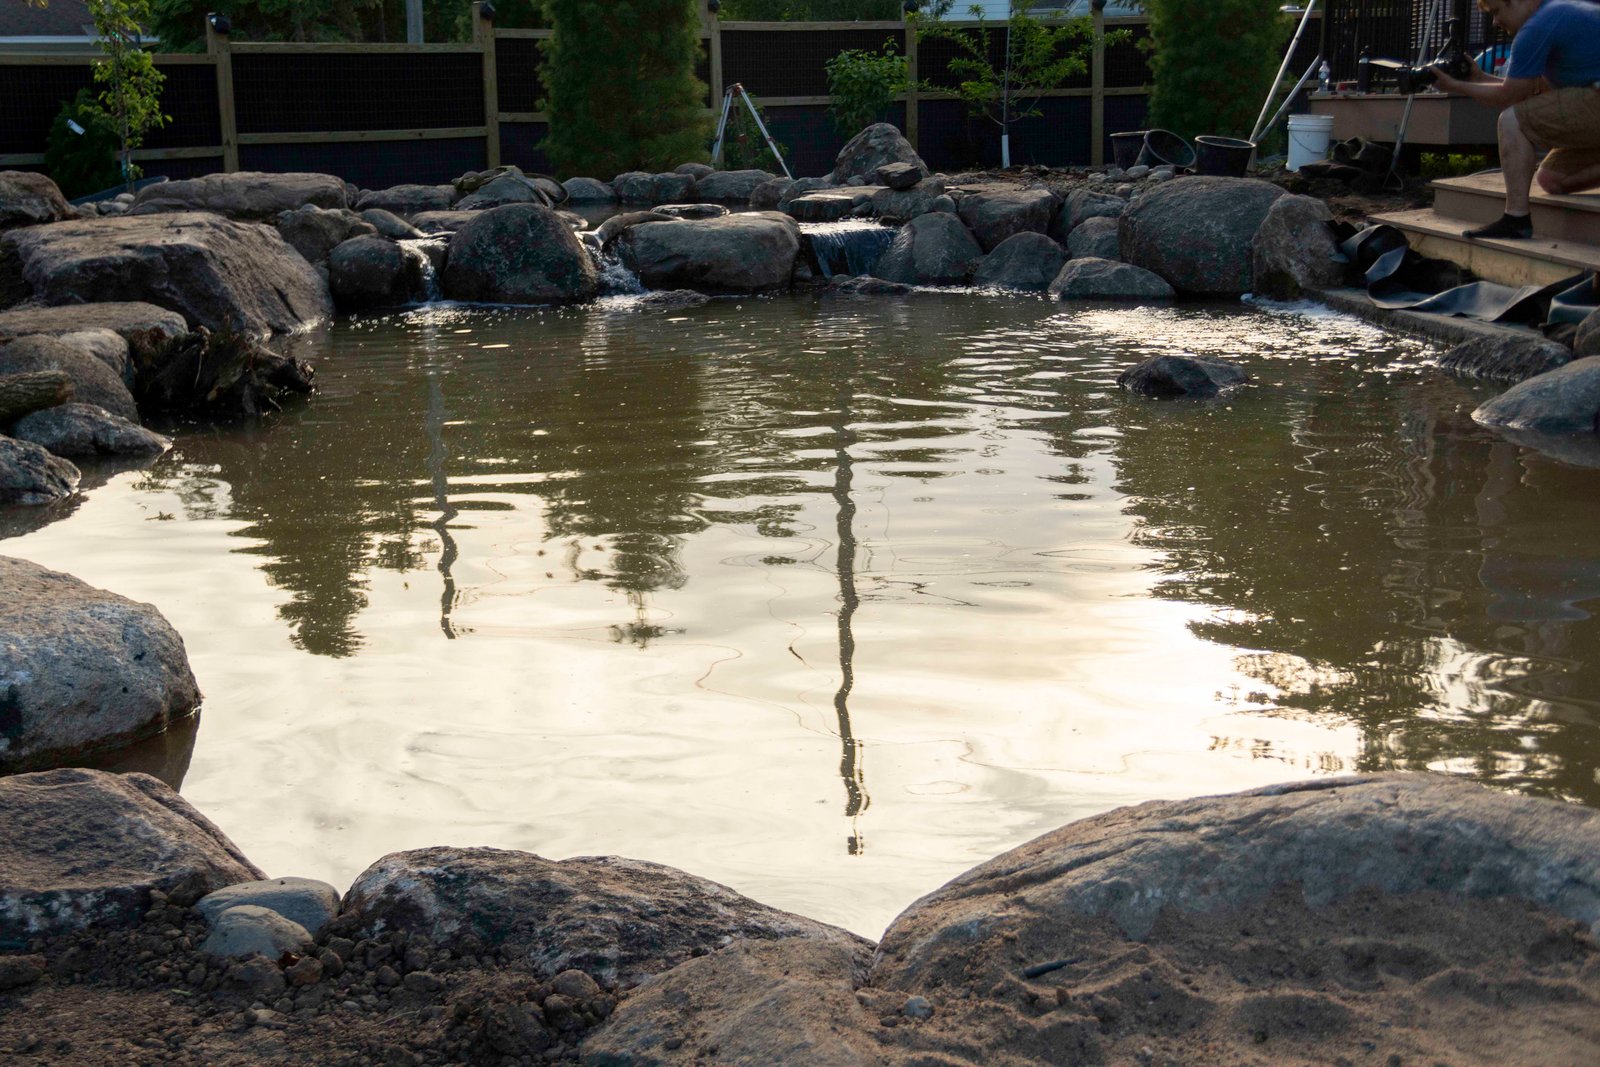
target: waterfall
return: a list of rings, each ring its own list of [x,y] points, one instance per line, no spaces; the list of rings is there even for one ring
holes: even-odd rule
[[[585,245],[598,268],[601,296],[645,294],[646,289],[636,274],[623,263],[616,250],[616,243],[603,250],[586,241]]]
[[[849,220],[833,222],[801,224],[802,236],[809,242],[816,262],[824,279],[846,274],[853,276],[868,273],[894,240],[897,229],[874,222]]]
[[[421,303],[429,303],[440,301],[442,297],[433,253],[441,253],[447,246],[447,242],[436,238],[414,238],[401,240],[397,242],[406,255],[417,262],[419,276],[422,284]]]

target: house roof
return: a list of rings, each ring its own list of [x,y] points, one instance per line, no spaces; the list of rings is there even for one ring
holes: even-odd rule
[[[5,0],[0,6],[0,38],[35,37],[74,37],[93,36],[93,21],[83,0],[49,0],[48,6],[41,8],[31,6],[23,0]]]

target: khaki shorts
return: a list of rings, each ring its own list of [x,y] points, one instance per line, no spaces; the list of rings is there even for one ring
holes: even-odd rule
[[[1566,175],[1600,164],[1600,88],[1576,87],[1544,92],[1521,101],[1513,106],[1519,126],[1536,145],[1551,147],[1539,169],[1559,175]]]

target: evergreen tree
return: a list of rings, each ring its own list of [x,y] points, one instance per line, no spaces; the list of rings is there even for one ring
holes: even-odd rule
[[[1150,23],[1149,46],[1153,53],[1150,63],[1153,84],[1149,107],[1149,123],[1190,138],[1203,133],[1247,138],[1286,46],[1286,25],[1276,0],[1209,0],[1204,4],[1187,0],[1145,0]]]
[[[663,171],[684,162],[705,159],[712,124],[707,108],[707,86],[694,75],[699,52],[699,18],[696,0],[550,0],[547,6],[555,35],[545,43],[545,59],[541,69],[546,95],[543,107],[550,115],[550,132],[543,145],[559,173],[610,177],[628,170]]]

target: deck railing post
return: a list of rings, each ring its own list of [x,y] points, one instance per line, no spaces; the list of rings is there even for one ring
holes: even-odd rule
[[[501,164],[497,71],[494,26],[491,20],[485,16],[483,0],[478,0],[471,5],[473,40],[481,49],[486,166],[492,170]]]
[[[224,172],[232,173],[240,170],[236,115],[230,41],[227,33],[219,33],[208,16],[206,23],[206,36],[207,52],[214,58],[218,100],[219,123]]]

